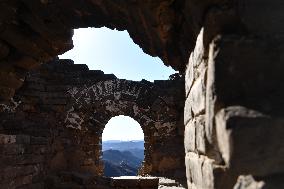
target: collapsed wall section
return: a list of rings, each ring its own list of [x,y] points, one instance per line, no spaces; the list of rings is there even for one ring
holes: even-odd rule
[[[73,48],[72,36],[74,28],[101,27],[107,27],[111,29],[123,30],[127,30],[134,42],[140,46],[144,52],[152,56],[161,58],[165,65],[170,66],[179,71],[184,72],[188,60],[189,54],[193,49],[195,40],[202,25],[203,15],[209,8],[223,2],[224,0],[199,1],[193,0],[159,0],[155,1],[147,0],[127,0],[123,1],[103,0],[82,0],[58,1],[44,0],[40,1],[36,0],[20,0],[6,1],[0,1],[1,12],[0,19],[0,59],[1,63],[0,82],[0,98],[6,100],[11,98],[16,90],[22,85],[25,74],[30,70],[44,63],[50,61],[58,55],[63,53]]]

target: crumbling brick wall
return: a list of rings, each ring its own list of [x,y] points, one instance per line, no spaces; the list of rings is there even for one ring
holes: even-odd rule
[[[101,159],[101,138],[104,127],[113,116],[122,115],[127,115],[138,121],[142,128],[145,136],[145,158],[140,173],[175,178],[181,180],[185,178],[184,170],[183,127],[183,90],[184,83],[182,79],[150,82],[146,81],[138,82],[118,79],[113,75],[105,74],[101,71],[89,71],[86,65],[75,65],[69,60],[58,60],[45,65],[28,75],[23,86],[19,89],[11,102],[1,104],[2,108],[1,119],[1,162],[6,162],[1,166],[3,169],[1,183],[1,187],[18,187],[22,185],[34,186],[52,178],[63,172],[75,172],[102,176],[103,166]],[[18,183],[12,181],[19,179]]]

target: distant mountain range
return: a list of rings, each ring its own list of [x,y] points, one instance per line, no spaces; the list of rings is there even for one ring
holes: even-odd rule
[[[103,141],[104,144],[111,143],[133,143],[131,142],[138,143],[136,142],[140,143],[144,143],[144,141],[142,140],[131,140],[127,141],[117,140],[106,140],[108,141]]]
[[[122,151],[136,148],[139,149],[144,149],[144,141],[124,141],[113,140],[109,141],[103,141],[102,145],[102,149],[103,151],[111,149],[115,150],[119,150]]]
[[[103,154],[103,161],[105,166],[104,173],[105,176],[113,177],[116,176],[133,176],[137,175],[138,171],[138,170],[141,166],[144,159],[144,141],[105,141],[102,146]]]

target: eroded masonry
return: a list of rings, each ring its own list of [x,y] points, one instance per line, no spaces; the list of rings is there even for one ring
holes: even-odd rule
[[[169,177],[182,180],[186,178],[187,188],[210,189],[268,189],[284,188],[284,126],[283,96],[284,92],[283,55],[284,51],[283,2],[279,0],[270,1],[266,0],[215,0],[211,1],[199,0],[165,0],[161,1],[135,0],[116,1],[106,0],[55,1],[47,0],[5,0],[0,2],[0,94],[1,98],[0,143],[0,188],[57,188],[63,182],[75,179],[80,187],[108,188],[108,181],[99,179],[102,173],[100,137],[105,124],[113,116],[122,114],[131,116],[139,122],[145,134],[145,161],[139,173]],[[151,83],[146,81],[136,82],[119,79],[112,75],[106,75],[99,71],[89,71],[84,65],[74,65],[70,61],[55,59],[58,55],[72,48],[72,29],[86,27],[103,27],[128,31],[133,40],[148,54],[160,57],[164,63],[179,71],[185,77]],[[85,182],[82,175],[97,176],[92,182]]]

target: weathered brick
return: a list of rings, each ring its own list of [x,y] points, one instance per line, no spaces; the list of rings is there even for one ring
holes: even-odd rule
[[[2,145],[16,143],[16,135],[10,135],[0,134],[0,145]]]
[[[224,166],[214,165],[214,160],[202,155],[199,155],[195,153],[191,152],[190,152],[188,153],[187,153],[185,158],[187,177],[189,185],[191,188],[204,189],[214,189],[216,188],[221,189],[225,189],[232,188],[235,183],[235,176],[231,175],[228,171]]]
[[[206,76],[206,72],[204,71],[200,77],[195,81],[189,94],[188,99],[190,103],[192,112],[195,114],[193,115],[198,115],[205,112],[205,104],[206,86],[206,82],[205,78]]]
[[[8,56],[10,51],[9,47],[7,45],[0,41],[0,59],[2,59]]]
[[[16,139],[17,144],[30,144],[30,136],[26,135],[18,135],[17,134]]]
[[[188,152],[194,152],[196,149],[196,128],[195,121],[193,118],[192,120],[188,122],[189,123],[185,126],[184,137],[184,142],[185,150],[186,154]]]

